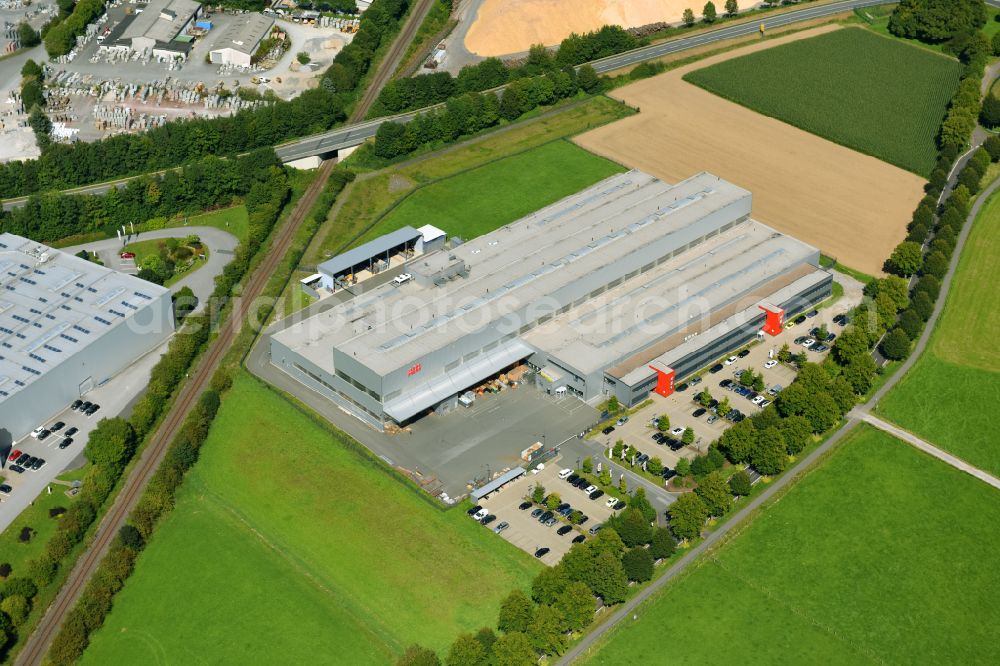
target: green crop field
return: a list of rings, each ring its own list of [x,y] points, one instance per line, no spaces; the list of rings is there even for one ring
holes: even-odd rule
[[[760,663],[764,664],[951,663],[989,663],[995,658],[995,626],[1000,620],[1000,580],[991,566],[1000,544],[995,518],[1000,510],[1000,492],[867,426],[859,426],[819,467],[798,481],[780,500],[769,505],[741,532],[696,564],[637,611],[638,619],[625,621],[591,652],[590,664],[686,663],[697,664]]]
[[[177,504],[141,557],[137,568],[87,652],[85,663],[316,663],[385,663],[415,641],[443,651],[459,632],[495,624],[500,599],[516,586],[527,587],[541,564],[471,520],[460,510],[442,511],[370,459],[346,448],[340,435],[321,426],[248,375],[241,373],[226,397],[199,460],[182,487]]]
[[[1000,278],[1000,195],[994,194],[984,206],[974,224],[959,263],[944,309],[925,352],[898,385],[880,403],[879,410],[882,415],[971,463],[1000,476],[1000,440],[997,436],[998,426],[992,406],[1000,402],[1000,347],[990,337],[1000,324],[1000,310],[997,306],[994,289]]]
[[[614,174],[625,171],[620,165],[588,152],[565,140],[558,140],[432,183],[415,191],[384,217],[358,243],[364,242],[407,225],[416,227],[431,223],[450,234],[470,239],[489,232]]]
[[[830,140],[927,177],[936,162],[935,137],[959,78],[960,65],[957,60],[858,28],[846,28],[808,39],[800,40],[687,73],[684,79],[730,100]]]

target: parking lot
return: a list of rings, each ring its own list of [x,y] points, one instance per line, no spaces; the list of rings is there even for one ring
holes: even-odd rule
[[[546,468],[536,474],[529,473],[510,483],[481,501],[480,505],[490,513],[497,516],[496,520],[483,529],[494,529],[504,521],[510,525],[497,535],[532,555],[540,548],[549,548],[549,552],[538,559],[551,566],[557,563],[570,548],[574,538],[580,535],[590,538],[590,528],[603,523],[615,512],[607,506],[608,495],[591,501],[585,492],[558,478],[559,470],[572,464],[565,465],[556,460],[546,464]],[[558,494],[562,501],[583,512],[589,518],[582,525],[573,527],[569,532],[561,536],[556,533],[560,527],[571,524],[561,515],[553,526],[545,526],[531,515],[537,505],[522,510],[518,508],[530,496],[536,483],[542,484],[548,494],[554,492]]]
[[[734,352],[698,375],[698,379],[688,378],[677,384],[675,392],[667,398],[651,392],[652,403],[630,416],[628,422],[608,434],[600,434],[594,439],[609,447],[619,439],[650,457],[658,457],[666,467],[674,469],[681,456],[690,459],[705,451],[733,423],[702,407],[696,398],[706,388],[714,400],[728,399],[731,408],[739,410],[744,416],[750,416],[769,404],[775,397],[768,390],[786,387],[794,380],[796,372],[793,366],[775,361],[783,345],[787,342],[793,355],[805,351],[811,361],[820,362],[830,350],[816,351],[820,343],[816,342],[808,349],[795,341],[810,335],[811,330],[825,323],[832,334],[839,335],[845,327],[834,322],[834,318],[855,306],[860,298],[860,293],[853,294],[797,324],[794,317],[777,337],[770,336]],[[751,399],[755,395],[742,396],[719,385],[726,380],[738,385],[736,373],[748,369],[763,375],[765,387],[761,404],[754,404]],[[679,440],[681,430],[690,427],[695,432],[694,445],[681,447],[655,442],[653,437],[656,432],[655,421],[660,415],[668,415],[672,432],[665,433],[672,440]],[[710,371],[720,365],[716,372]]]

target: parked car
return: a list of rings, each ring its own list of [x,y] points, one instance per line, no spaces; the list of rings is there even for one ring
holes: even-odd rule
[[[598,523],[593,526],[588,530],[591,535],[595,535],[602,529],[603,525],[604,524]]]
[[[763,396],[758,394],[757,396],[752,399],[752,403],[756,405],[760,405],[766,400]]]
[[[621,426],[625,425],[628,421],[629,420],[628,416],[623,416],[617,420],[616,425],[620,427]]]
[[[85,401],[79,405],[76,409],[77,412],[84,413],[94,404],[89,401]]]
[[[589,518],[590,517],[585,514],[581,513],[579,519],[576,521],[578,525],[582,526],[583,525],[588,522]]]
[[[6,484],[0,484],[0,494],[5,495],[10,495],[13,489],[10,485]]]
[[[493,529],[494,533],[498,534],[509,528],[509,523],[505,521],[501,522]]]
[[[475,506],[471,508],[467,511],[468,516],[473,516],[479,511],[482,509],[482,505],[475,505]]]
[[[802,314],[801,314],[794,318],[793,323],[797,325],[803,323],[806,319],[806,315]]]
[[[11,463],[15,462],[23,453],[23,452],[17,449],[13,449],[10,453],[8,457],[8,462]]]
[[[607,426],[602,430],[602,434],[607,435],[608,435],[615,431],[615,427],[613,426]]]
[[[14,472],[20,474],[24,472],[25,471],[24,467],[21,466],[17,464],[14,464],[8,467],[8,471]]]
[[[622,509],[626,507],[626,503],[620,500],[616,502],[612,508],[613,510],[617,511]]]
[[[727,378],[725,379],[724,379],[719,382],[719,386],[723,388],[727,388],[733,384],[733,380]]]
[[[608,508],[612,508],[616,503],[618,501],[616,497],[609,497],[609,498],[606,503],[606,507]]]
[[[574,486],[581,489],[590,483],[587,478],[582,476],[575,482]]]
[[[669,442],[669,448],[673,451],[677,451],[684,447],[684,443],[680,440],[674,439]]]
[[[50,426],[49,427],[50,432],[56,432],[60,430],[65,427],[65,423],[61,421],[57,421]]]
[[[764,401],[759,404],[762,409],[765,408],[773,402],[770,400],[765,399]]]
[[[42,432],[46,430],[44,426],[39,426],[30,433],[30,436],[37,439]]]
[[[21,464],[26,469],[33,469],[34,464],[37,462],[38,458],[33,456],[29,456],[28,460]]]
[[[30,454],[22,453],[18,458],[15,463],[16,464],[24,467],[31,458]]]
[[[738,360],[737,356],[734,355],[729,357],[724,361],[724,366],[728,366],[733,364],[734,363]]]
[[[740,379],[745,372],[745,371],[746,370],[741,368],[734,371],[734,376],[737,380]]]
[[[573,473],[565,479],[568,483],[572,484],[574,483],[580,478],[578,474],[574,473]]]
[[[702,377],[700,376],[693,376],[689,381],[690,385],[692,386],[696,386],[702,382]]]
[[[712,424],[718,420],[718,416],[717,416],[713,414],[708,417],[707,422],[708,424]]]
[[[571,506],[567,506],[566,508],[557,510],[559,511],[556,512],[565,517],[567,517],[573,512],[573,508]]]
[[[38,434],[37,439],[40,441],[45,440],[51,433],[51,431],[47,429],[42,429],[40,433]]]
[[[537,508],[531,512],[530,516],[533,518],[538,518],[544,513],[544,509],[538,508]]]
[[[812,318],[818,315],[818,310],[814,309],[806,313],[806,317],[811,318]]]
[[[584,535],[580,534],[581,535],[576,536],[572,541],[573,544],[580,543],[584,542],[586,538]]]
[[[74,440],[70,437],[64,437],[62,441],[59,443],[58,448],[61,449],[66,449],[72,444]]]
[[[692,412],[692,416],[696,418],[698,418],[705,414],[708,411],[704,408],[698,408]]]
[[[807,338],[808,340],[808,336],[799,336],[799,337],[794,338],[793,343],[797,345],[801,345]]]
[[[534,554],[535,558],[540,558],[547,554],[550,550],[550,549],[546,547],[542,547],[537,550]]]
[[[538,519],[539,523],[544,523],[554,517],[553,511],[544,511]]]
[[[557,513],[562,511],[565,509],[570,507],[570,504],[564,502],[559,505],[555,510]]]
[[[88,407],[85,411],[85,413],[88,417],[91,416],[98,411],[101,407],[95,403]]]
[[[550,527],[554,525],[559,521],[553,516],[553,517],[543,522],[543,526]]]
[[[583,491],[588,494],[589,494],[593,492],[598,489],[596,485],[590,485]]]
[[[489,515],[488,509],[482,508],[472,516],[476,521],[481,521]]]
[[[565,479],[569,477],[573,472],[572,470],[567,468],[568,469],[563,469],[559,472],[558,477],[558,478],[563,479]]]
[[[691,386],[686,382],[685,382],[675,386],[675,392],[683,392],[687,390]]]
[[[481,520],[481,524],[485,525],[489,525],[497,519],[497,516],[493,514],[489,514]]]
[[[79,399],[77,399],[72,402],[70,406],[70,410],[77,411],[83,401]]]
[[[775,367],[778,365],[778,361],[774,359],[769,359],[771,360],[766,361],[763,365],[765,369],[770,369]]]
[[[815,344],[816,344],[816,340],[815,339],[810,337],[805,340],[801,343],[802,346],[807,349],[811,347]]]
[[[65,437],[70,437],[74,435],[78,432],[78,428],[74,427],[70,427],[63,433]]]
[[[556,531],[557,535],[562,536],[572,531],[572,527],[569,525],[563,525]]]
[[[839,314],[833,318],[833,322],[838,325],[842,326],[846,326],[850,320],[846,314]]]
[[[810,350],[818,353],[822,353],[828,351],[829,347],[825,344],[819,344],[814,347]]]
[[[722,370],[724,366],[721,364],[714,364],[709,370],[710,373],[715,374]]]
[[[661,473],[662,478],[666,481],[672,478],[677,475],[677,471],[672,469],[664,467]]]
[[[671,428],[670,434],[674,436],[674,437],[678,437],[682,435],[685,429],[682,427],[677,426],[672,429]]]
[[[749,349],[745,349],[741,351],[737,354],[738,359],[739,358],[744,358],[750,354],[750,350]]]

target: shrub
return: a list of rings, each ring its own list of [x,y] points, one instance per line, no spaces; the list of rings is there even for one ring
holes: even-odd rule
[[[992,135],[985,140],[984,147],[993,162],[1000,160],[1000,136]],[[999,31],[996,35],[1000,35]]]
[[[983,101],[981,110],[979,115],[981,123],[988,128],[995,128],[1000,125],[1000,99],[990,93]]]

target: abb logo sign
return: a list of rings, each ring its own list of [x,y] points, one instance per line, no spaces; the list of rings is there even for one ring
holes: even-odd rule
[[[412,376],[416,374],[422,370],[422,365],[418,363],[409,368],[407,372],[408,376]]]

